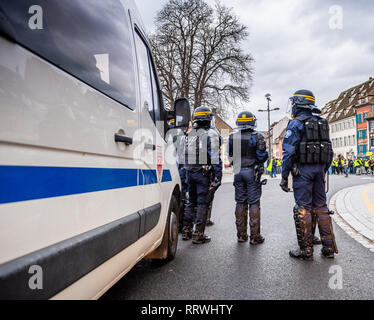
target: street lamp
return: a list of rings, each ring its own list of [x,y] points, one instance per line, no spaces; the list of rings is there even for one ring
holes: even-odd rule
[[[257,111],[262,112],[267,112],[268,114],[268,130],[269,148],[269,157],[272,158],[271,145],[271,140],[270,136],[271,130],[270,125],[271,127],[270,118],[270,114],[272,111],[276,111],[280,110],[280,108],[276,108],[270,109],[270,101],[272,101],[271,98],[271,94],[269,93],[265,95],[265,99],[266,98],[268,103],[267,108],[267,110],[263,110],[261,109]]]

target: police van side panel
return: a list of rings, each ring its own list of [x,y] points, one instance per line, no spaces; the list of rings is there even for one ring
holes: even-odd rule
[[[154,125],[148,109],[141,105],[142,91],[139,87],[138,68],[134,39],[134,25],[131,21],[129,9],[123,1],[113,0],[87,5],[86,1],[64,2],[25,1],[5,2],[0,5],[1,22],[0,54],[0,279],[2,283],[1,298],[98,298],[146,255],[156,249],[162,242],[172,194],[178,190],[178,179],[176,166],[163,165],[160,171],[156,161],[144,160],[144,152],[155,158],[167,147]],[[40,266],[43,273],[43,290],[30,290],[30,265]],[[139,137],[139,129],[145,125],[158,137],[151,148],[146,151],[144,137]],[[38,3],[43,12],[43,28],[39,29],[30,23],[31,12],[38,13]]]

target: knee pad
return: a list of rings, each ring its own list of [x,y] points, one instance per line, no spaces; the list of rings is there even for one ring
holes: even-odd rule
[[[250,205],[249,212],[250,214],[254,214],[259,212],[260,210],[260,202],[256,202],[256,203]]]
[[[304,207],[303,206],[295,205],[293,211],[295,215],[299,215],[304,216],[309,213],[310,213],[310,210],[308,210]]]
[[[312,214],[318,215],[316,216],[325,215],[330,215],[330,212],[327,206],[322,206],[324,207],[314,208],[312,212],[314,213]]]

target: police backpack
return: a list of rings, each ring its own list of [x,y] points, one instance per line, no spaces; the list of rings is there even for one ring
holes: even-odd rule
[[[304,123],[304,131],[302,139],[299,148],[299,164],[321,164],[328,165],[332,148],[329,135],[329,126],[327,120],[316,116],[311,117],[298,119]]]

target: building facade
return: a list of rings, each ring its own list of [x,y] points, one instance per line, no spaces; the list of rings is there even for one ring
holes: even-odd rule
[[[374,94],[374,80],[371,76],[369,80],[345,91],[340,94],[337,99],[330,101],[322,110],[322,116],[328,120],[330,125],[330,134],[334,151],[334,156],[342,155],[347,158],[351,158],[357,156],[363,156],[369,148],[369,143],[366,116],[372,109]]]
[[[347,118],[330,123],[330,139],[331,139],[334,151],[334,157],[337,157],[338,155],[342,155],[347,158],[353,157],[357,154],[356,145],[357,145],[356,140],[356,120],[355,115]]]
[[[374,112],[370,112],[366,117],[367,121],[368,139],[368,143],[369,151],[374,154]]]
[[[359,157],[365,157],[367,153],[370,150],[369,145],[370,136],[369,135],[367,116],[370,113],[374,111],[373,109],[373,105],[368,103],[365,103],[354,107],[356,110],[357,133],[357,153]]]
[[[283,154],[283,140],[285,133],[287,127],[290,119],[286,116],[277,122],[272,125],[272,134],[271,138],[272,146],[272,157],[278,158],[282,158]]]

